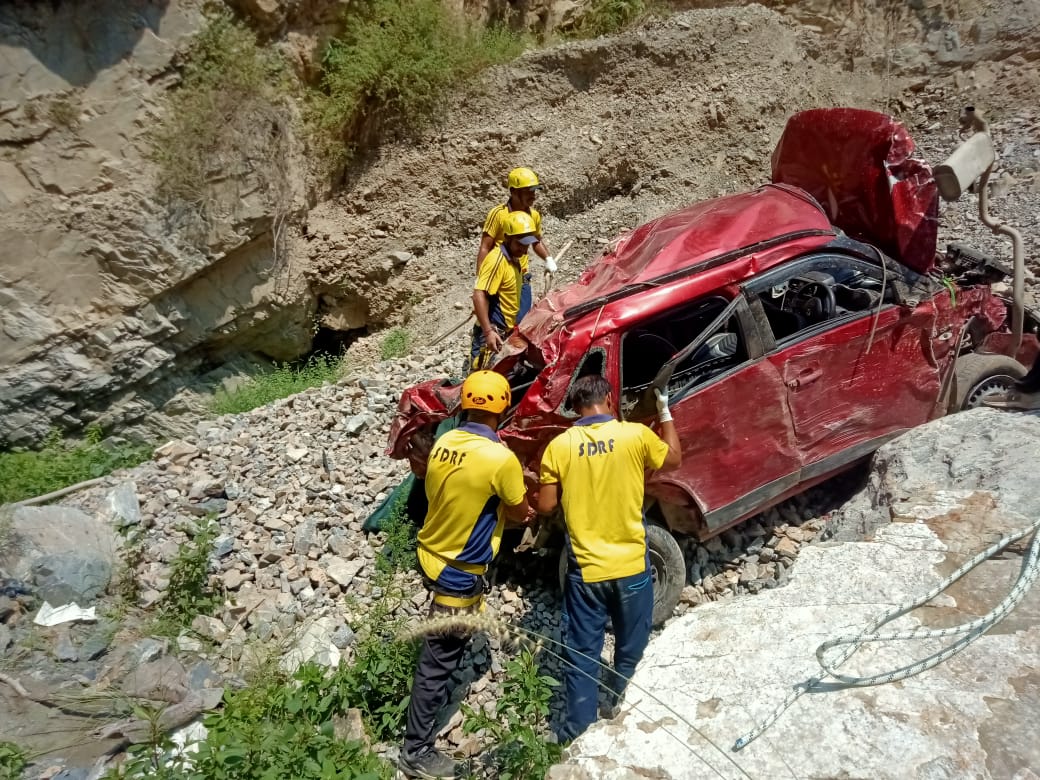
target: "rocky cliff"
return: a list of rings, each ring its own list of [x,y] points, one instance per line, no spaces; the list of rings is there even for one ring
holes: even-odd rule
[[[948,1],[894,14],[886,3],[860,3],[843,10],[821,0],[770,2],[771,9],[741,3],[695,2],[696,9],[668,19],[653,19],[616,38],[569,43],[528,53],[511,65],[493,70],[444,106],[442,121],[415,139],[388,144],[357,162],[336,186],[312,172],[310,152],[295,131],[300,107],[290,99],[272,126],[269,145],[208,173],[204,211],[161,197],[149,138],[183,78],[188,44],[203,25],[203,4],[195,0],[16,1],[0,6],[0,444],[34,444],[52,426],[74,430],[86,423],[153,436],[181,428],[176,416],[191,409],[190,385],[242,359],[290,360],[311,350],[315,334],[344,344],[388,324],[407,324],[417,338],[439,331],[464,309],[479,223],[489,205],[504,196],[503,173],[517,163],[533,164],[548,181],[544,202],[551,247],[577,239],[561,277],[570,278],[619,230],[695,199],[748,186],[765,177],[768,155],[788,113],[815,105],[852,104],[898,112],[938,155],[952,148],[955,113],[964,101],[992,107],[1005,140],[1002,165],[1019,191],[1036,184],[1035,114],[1029,112],[1038,82],[1034,61],[1040,12],[1033,2]],[[317,76],[320,55],[346,4],[335,0],[235,0],[233,7],[291,66],[294,95]],[[520,4],[453,0],[453,6],[487,21],[508,21],[544,36],[571,23],[586,3],[543,0]],[[1022,208],[1026,231],[1038,209]]]

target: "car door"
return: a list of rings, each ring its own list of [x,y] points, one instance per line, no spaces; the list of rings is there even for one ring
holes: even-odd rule
[[[629,417],[652,420],[652,386],[668,387],[672,413],[682,446],[683,462],[678,469],[652,475],[647,492],[671,504],[679,492],[696,506],[708,531],[722,527],[797,484],[799,463],[786,403],[786,389],[776,367],[765,359],[757,326],[742,296],[710,296],[687,304],[624,334],[621,351],[623,395],[629,398]],[[689,532],[703,532],[705,528],[675,528]]]
[[[912,306],[896,304],[888,271],[861,260],[841,255],[819,254],[797,261],[744,286],[751,306],[763,312],[771,324],[775,345],[767,357],[783,380],[792,421],[794,438],[802,462],[802,481],[827,473],[867,454],[892,437],[929,419],[940,391],[940,377],[931,342],[937,314],[931,298]],[[819,289],[805,290],[805,280],[819,288],[830,287],[834,311],[828,312],[827,296]],[[802,304],[782,299],[789,295],[801,296]],[[822,300],[819,306],[805,300],[810,297]],[[797,318],[784,320],[784,312]],[[775,302],[780,290],[781,304]]]

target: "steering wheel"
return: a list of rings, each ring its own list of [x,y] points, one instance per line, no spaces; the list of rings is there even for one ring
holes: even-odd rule
[[[798,292],[798,312],[813,322],[821,322],[836,316],[836,303],[833,290],[826,284],[808,279]]]

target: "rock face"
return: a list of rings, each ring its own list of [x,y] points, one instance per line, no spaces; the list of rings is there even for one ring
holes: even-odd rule
[[[871,539],[811,546],[799,555],[788,585],[752,598],[704,606],[670,624],[648,651],[616,720],[597,723],[570,747],[568,762],[553,769],[551,778],[634,779],[638,777],[700,778],[741,776],[731,759],[752,777],[960,778],[1026,778],[1040,762],[1040,729],[1034,716],[1040,684],[1040,590],[1034,589],[1009,617],[951,660],[903,683],[821,692],[802,697],[760,737],[741,752],[729,752],[735,740],[767,717],[795,686],[821,673],[813,651],[824,640],[857,632],[873,618],[928,591],[965,560],[1007,532],[1030,525],[1040,514],[1040,498],[1035,491],[1034,458],[1040,454],[1040,419],[979,410],[926,425],[885,446],[876,456],[872,484],[832,524],[847,534],[872,510],[878,529]],[[1007,593],[1021,566],[1021,547],[986,563],[923,608],[889,625],[889,629],[954,626],[986,612]],[[897,669],[938,649],[934,641],[866,646],[841,669],[849,674],[870,674]]]

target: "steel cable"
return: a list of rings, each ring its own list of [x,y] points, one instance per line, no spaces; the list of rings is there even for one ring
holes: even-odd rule
[[[816,658],[825,674],[800,683],[763,722],[737,740],[732,749],[738,751],[752,742],[774,723],[805,693],[878,685],[906,679],[936,666],[958,653],[1000,621],[1017,606],[1040,573],[1040,520],[1029,527],[1007,535],[969,560],[922,597],[914,601],[894,608],[883,614],[857,635],[846,635],[821,643],[816,650]],[[882,626],[922,606],[944,591],[977,566],[1015,542],[1031,534],[1035,535],[1025,553],[1017,580],[1005,598],[986,615],[959,626],[937,629],[921,628],[885,633],[877,633]],[[959,637],[955,642],[924,658],[897,669],[868,676],[843,675],[836,670],[866,643],[950,638]],[[844,646],[832,662],[827,659],[828,651]],[[838,680],[837,684],[827,681],[828,677]]]

